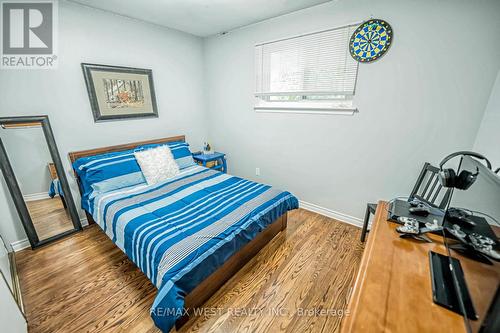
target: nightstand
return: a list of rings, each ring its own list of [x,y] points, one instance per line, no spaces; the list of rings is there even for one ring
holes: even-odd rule
[[[206,167],[208,167],[212,169],[220,170],[222,172],[227,173],[227,167],[225,155],[224,153],[215,152],[210,154],[205,154],[201,153],[199,154],[193,155],[194,160],[200,164]]]

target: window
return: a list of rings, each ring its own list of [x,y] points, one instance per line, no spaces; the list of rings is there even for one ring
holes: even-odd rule
[[[348,44],[351,36],[358,24],[313,33],[259,44],[255,46],[256,91],[255,95],[257,100],[254,110],[261,111],[270,111],[320,113],[334,113],[338,112],[351,114],[357,111],[353,104],[358,67],[358,63],[350,56]]]

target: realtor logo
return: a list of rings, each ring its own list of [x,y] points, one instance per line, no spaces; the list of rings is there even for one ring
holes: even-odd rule
[[[35,0],[30,2],[20,1],[1,1],[1,25],[2,31],[1,35],[2,39],[1,66],[2,69],[46,69],[55,68],[57,64],[57,57],[55,53],[56,45],[57,3],[55,0],[49,0],[39,1]]]

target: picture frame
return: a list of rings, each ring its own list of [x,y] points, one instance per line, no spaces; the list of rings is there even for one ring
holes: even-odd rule
[[[151,69],[145,69],[97,64],[83,63],[81,64],[95,123],[96,122],[141,118],[158,118],[158,113],[152,73]]]

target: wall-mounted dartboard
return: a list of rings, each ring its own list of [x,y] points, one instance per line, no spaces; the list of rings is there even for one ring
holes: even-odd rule
[[[351,55],[355,60],[362,63],[371,62],[380,58],[387,52],[392,42],[393,31],[390,25],[386,21],[378,19],[370,19],[359,26],[354,32],[350,40],[349,47]]]

